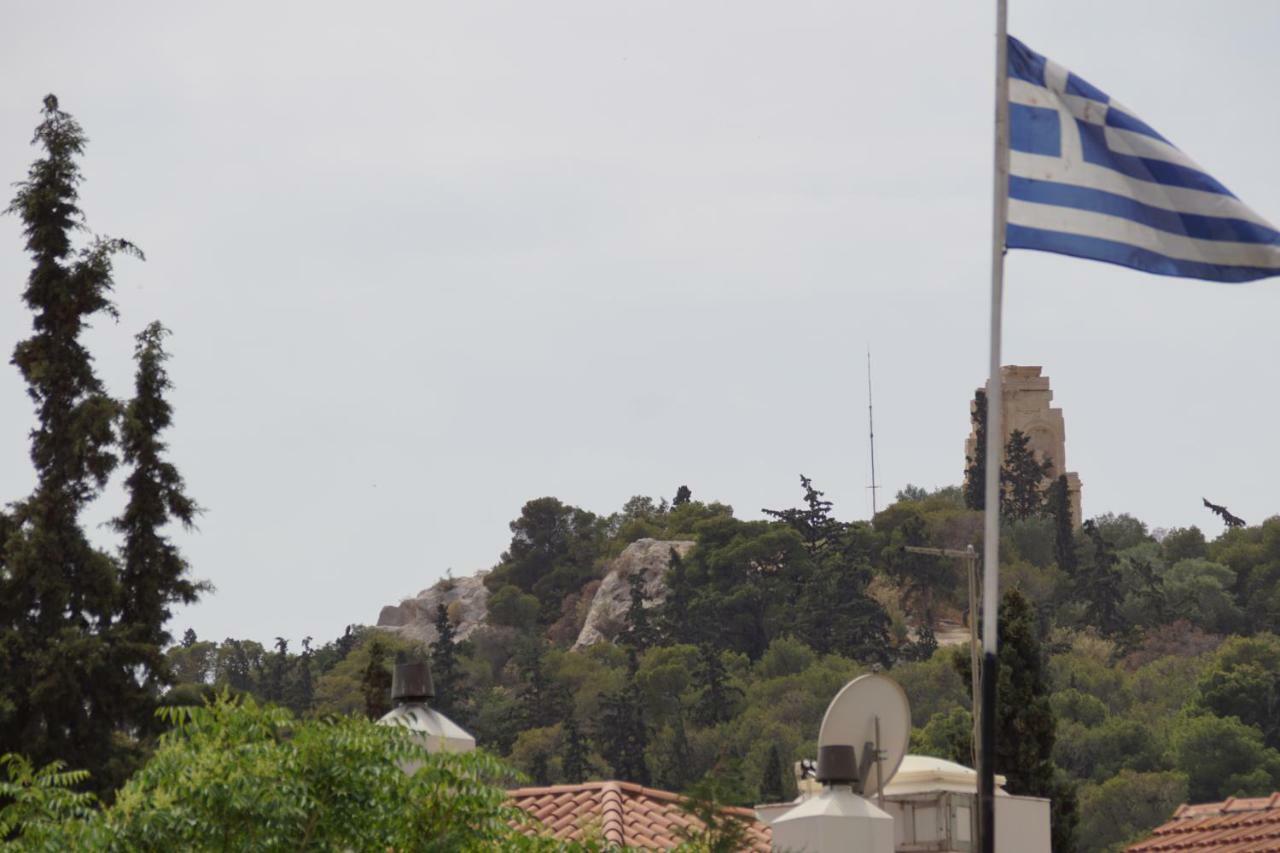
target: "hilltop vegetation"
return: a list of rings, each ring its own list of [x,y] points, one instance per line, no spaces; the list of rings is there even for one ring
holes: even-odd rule
[[[438,613],[442,640],[424,649],[374,629],[354,628],[335,642],[293,654],[281,640],[273,650],[249,641],[202,642],[191,637],[168,653],[172,669],[186,681],[174,697],[225,685],[310,715],[385,710],[390,662],[397,652],[430,656],[440,694],[436,704],[537,784],[620,777],[681,792],[712,786],[725,801],[746,804],[795,795],[790,763],[815,754],[817,728],[829,698],[851,677],[878,664],[904,685],[912,702],[914,750],[971,764],[968,659],[964,646],[937,648],[930,625],[967,619],[967,584],[958,561],[908,554],[902,544],[958,548],[978,541],[981,514],[965,507],[961,488],[906,489],[870,523],[839,521],[819,491],[806,479],[801,505],[747,522],[725,504],[636,498],[606,517],[548,498],[533,499],[511,525],[513,541],[486,580],[493,590],[487,623],[463,643],[454,642],[446,611]],[[1096,517],[1064,540],[1049,499],[1034,513],[1004,526],[1002,658],[1011,662],[1002,685],[1002,724],[1029,734],[999,760],[1011,791],[1054,797],[1057,849],[1104,850],[1164,820],[1179,802],[1265,794],[1280,787],[1280,638],[1280,518],[1228,531],[1210,542],[1196,527],[1155,533],[1128,515]],[[644,537],[697,540],[687,558],[671,560],[665,602],[652,607],[637,585],[620,641],[571,651],[584,612],[580,594],[628,543]]]

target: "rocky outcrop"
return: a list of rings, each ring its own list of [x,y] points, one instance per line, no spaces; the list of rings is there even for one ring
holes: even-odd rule
[[[444,578],[429,588],[421,591],[416,597],[403,600],[399,605],[389,605],[382,608],[376,626],[424,644],[433,643],[437,637],[435,622],[438,604],[445,605],[459,641],[465,639],[484,623],[489,592],[482,581],[487,572],[482,571],[472,576],[460,578]]]
[[[630,577],[638,572],[642,575],[649,608],[665,601],[666,591],[664,576],[670,564],[670,554],[673,549],[683,558],[693,547],[695,542],[678,540],[658,540],[645,538],[633,542],[616,558],[611,562],[593,598],[583,626],[574,645],[575,650],[604,641],[613,641],[625,627],[627,610],[630,604]]]

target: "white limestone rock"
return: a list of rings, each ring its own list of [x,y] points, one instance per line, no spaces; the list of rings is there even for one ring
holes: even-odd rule
[[[389,605],[382,608],[377,623],[377,627],[425,644],[433,643],[437,637],[435,623],[437,606],[443,603],[448,610],[459,641],[465,639],[484,623],[489,592],[483,582],[487,570],[468,577],[442,579],[431,587],[423,590],[415,597],[403,600],[399,605]]]
[[[683,558],[695,545],[694,541],[672,540],[660,540],[645,538],[632,543],[616,558],[611,562],[595,595],[574,647],[578,649],[601,642],[612,642],[626,624],[626,613],[630,604],[630,576],[638,572],[642,573],[649,608],[665,600],[667,589],[663,578],[670,564],[670,554],[672,549]]]

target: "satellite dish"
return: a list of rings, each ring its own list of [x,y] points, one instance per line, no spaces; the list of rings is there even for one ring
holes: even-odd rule
[[[819,733],[818,746],[850,745],[858,758],[858,781],[853,784],[854,792],[866,796],[882,794],[884,785],[893,777],[907,752],[911,728],[909,702],[901,686],[883,674],[873,673],[856,677],[836,694],[825,713]]]

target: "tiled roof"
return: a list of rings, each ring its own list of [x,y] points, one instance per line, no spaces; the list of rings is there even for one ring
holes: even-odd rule
[[[514,804],[536,818],[543,825],[528,830],[564,840],[596,839],[608,845],[620,845],[649,850],[670,850],[687,840],[679,833],[682,828],[697,832],[702,826],[701,822],[681,808],[682,797],[673,793],[624,782],[606,781],[579,784],[520,788],[508,792]],[[755,818],[754,811],[745,808],[725,807],[723,812],[746,822],[749,843],[745,850],[767,853],[770,849],[771,830]]]
[[[1226,853],[1259,853],[1263,851],[1280,851],[1280,792],[1265,798],[1232,798],[1220,803],[1180,806],[1170,821],[1155,829],[1149,838],[1127,848],[1130,853],[1156,851],[1220,851]]]

